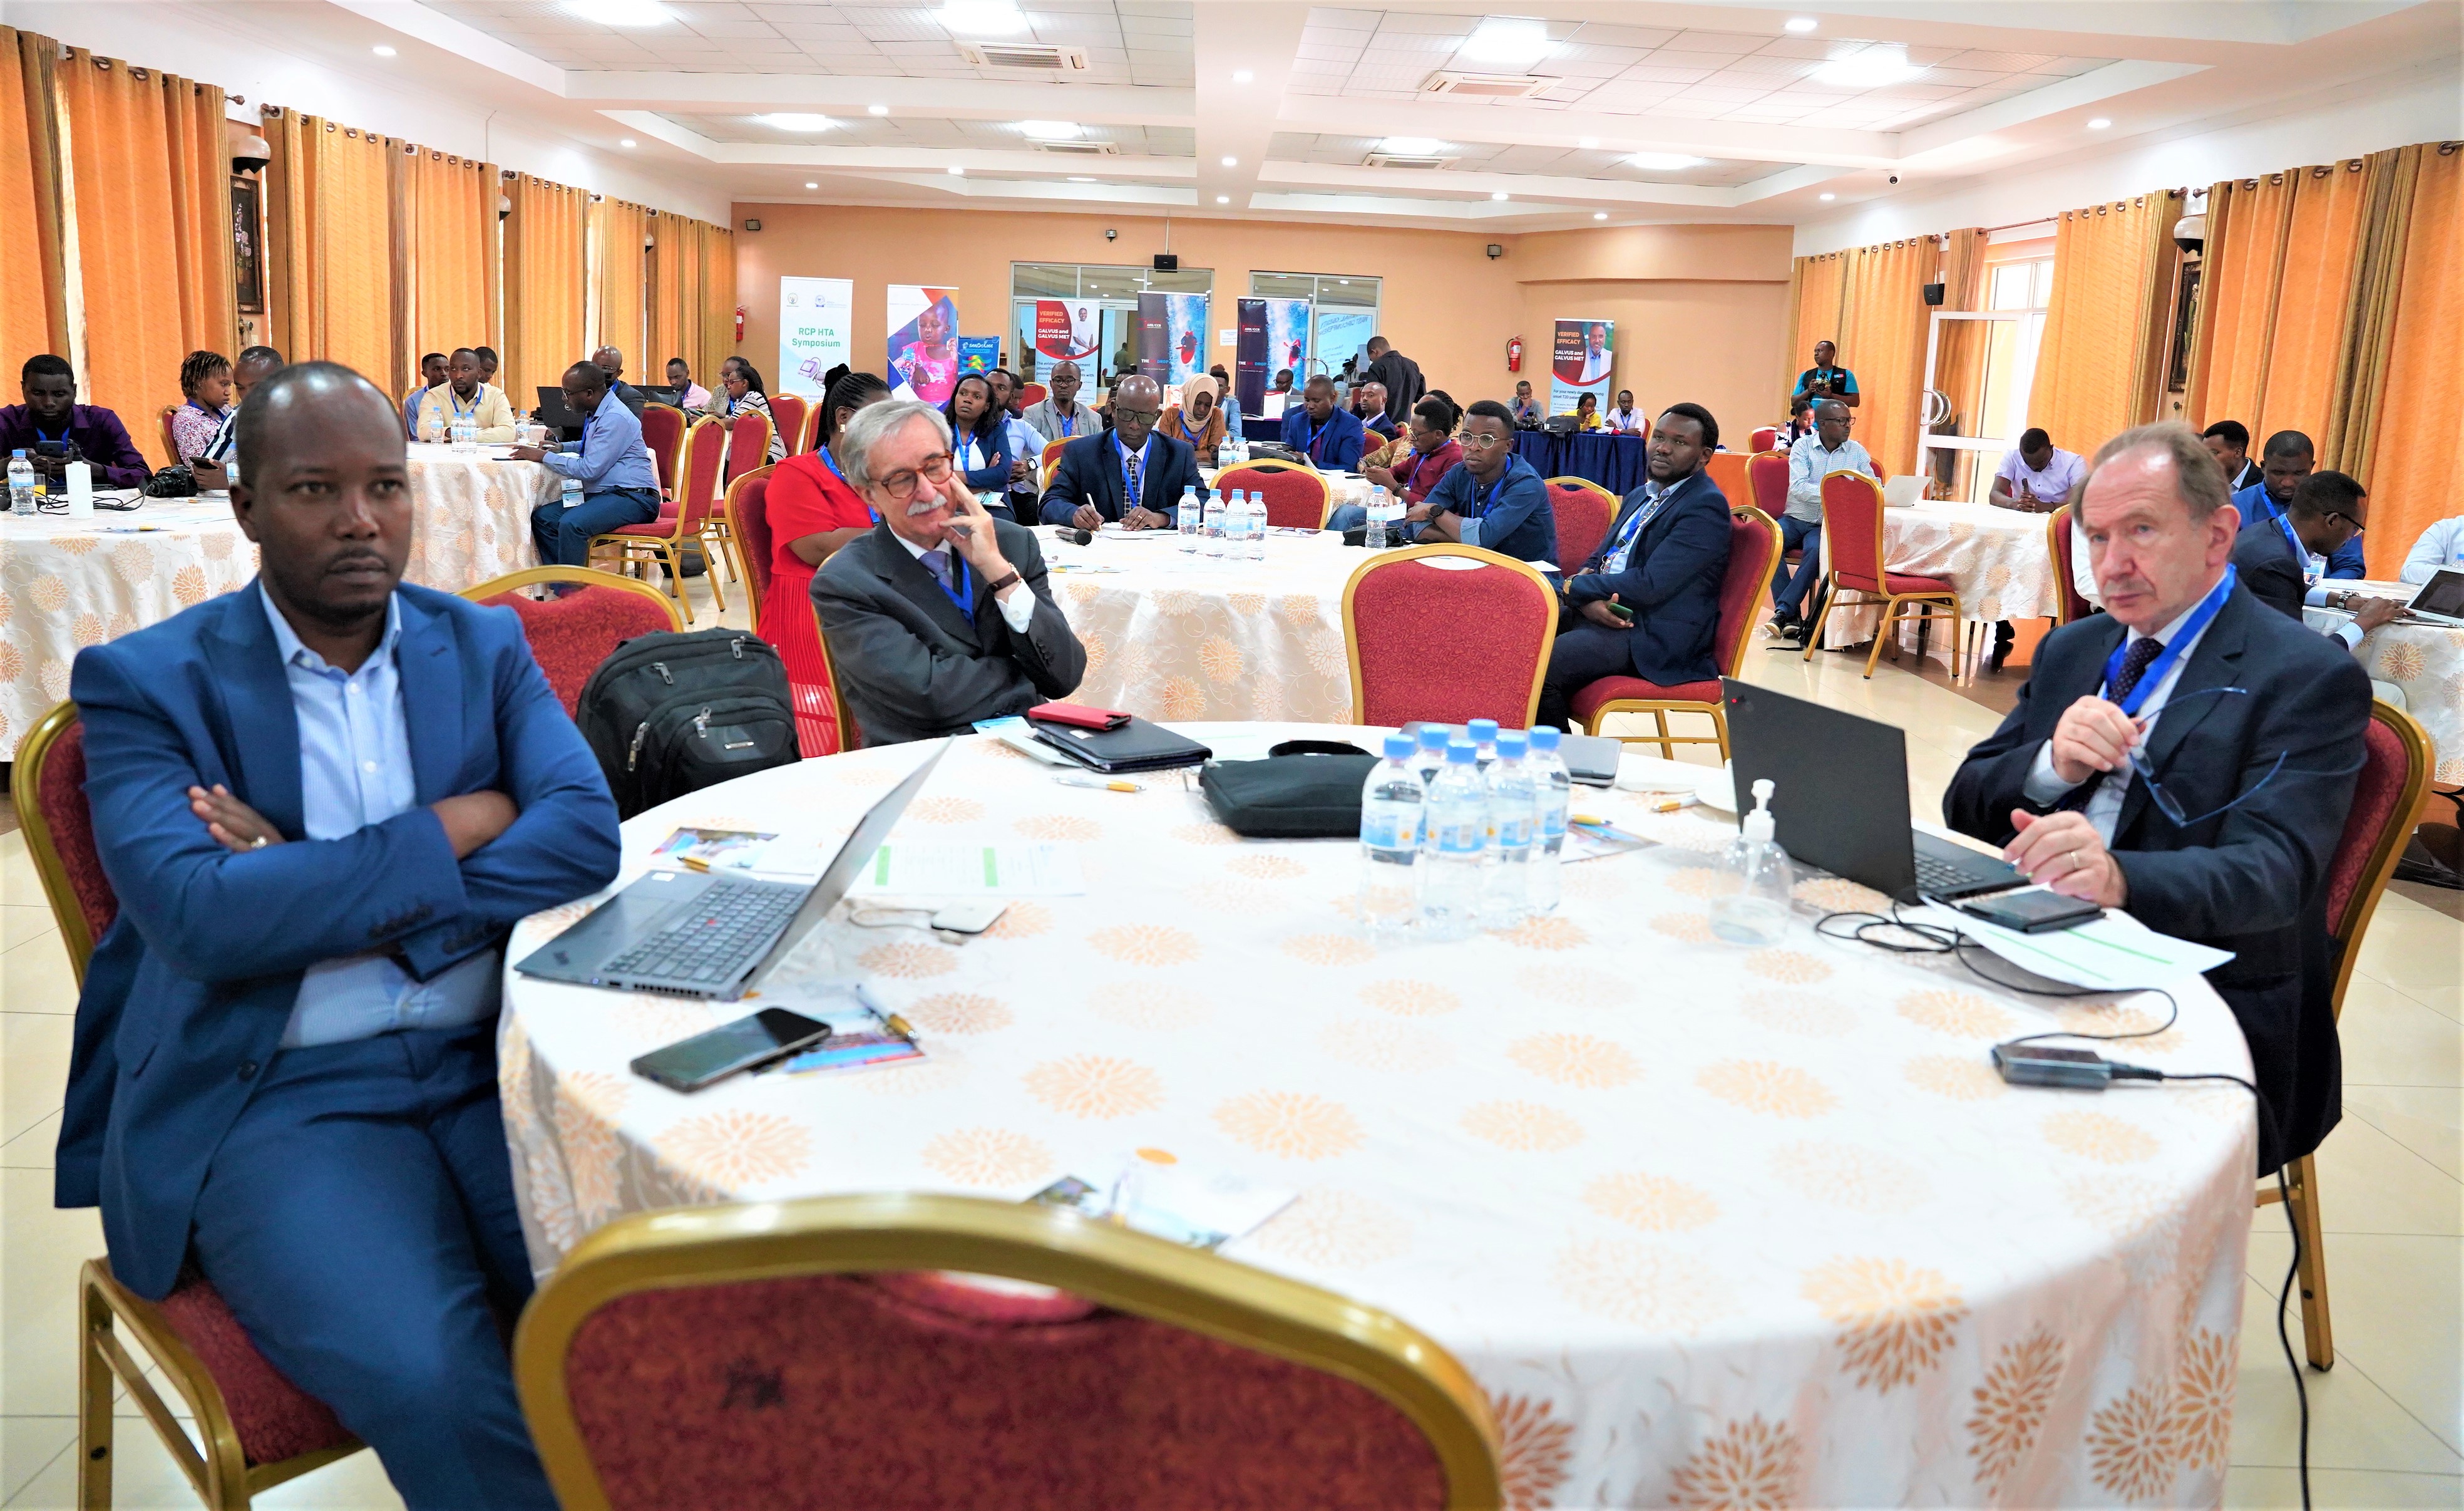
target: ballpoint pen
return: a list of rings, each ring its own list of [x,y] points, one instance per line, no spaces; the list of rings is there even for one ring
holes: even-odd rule
[[[1097,777],[1069,774],[1062,774],[1052,778],[1057,784],[1074,787],[1132,793],[1142,791],[1143,788],[1139,784],[1119,779],[1106,779]]]

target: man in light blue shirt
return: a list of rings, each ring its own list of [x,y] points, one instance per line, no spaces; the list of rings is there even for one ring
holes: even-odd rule
[[[1855,420],[1846,404],[1827,399],[1815,407],[1815,430],[1793,442],[1789,457],[1790,478],[1785,514],[1780,522],[1783,535],[1783,560],[1775,566],[1772,581],[1773,621],[1783,635],[1802,641],[1805,597],[1821,574],[1822,480],[1830,472],[1847,470],[1878,477],[1869,454],[1849,433]],[[1803,547],[1799,564],[1792,576],[1784,560],[1785,551]]]
[[[587,566],[589,540],[629,524],[646,523],[658,519],[660,498],[654,465],[643,440],[640,422],[612,390],[606,371],[587,361],[570,367],[561,379],[566,407],[585,417],[582,440],[549,449],[517,446],[510,455],[517,460],[539,461],[553,473],[581,482],[583,501],[569,508],[561,502],[539,504],[533,509],[532,526],[541,565]]]

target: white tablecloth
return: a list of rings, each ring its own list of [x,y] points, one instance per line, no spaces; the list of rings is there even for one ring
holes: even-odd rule
[[[495,459],[504,447],[482,448],[477,454],[460,454],[446,446],[413,443],[408,448],[411,487],[417,516],[406,579],[451,592],[539,563],[528,521],[535,505],[557,500],[561,481],[540,464]]]
[[[2249,1098],[2234,1086],[2133,1087],[2101,1096],[2007,1088],[1986,1065],[1992,1040],[2063,1024],[2105,1032],[2156,1025],[2145,1002],[2052,1012],[1962,973],[1816,938],[1803,918],[1783,946],[1745,950],[1710,942],[1703,912],[1728,824],[1584,789],[1577,805],[1645,828],[1661,847],[1568,868],[1560,913],[1463,944],[1375,948],[1347,921],[1358,865],[1352,843],[1239,841],[1172,775],[1134,796],[1063,787],[1027,760],[973,738],[947,756],[897,835],[1081,842],[1089,895],[1016,901],[989,936],[954,949],[911,929],[828,926],[831,951],[923,1032],[929,1062],[839,1077],[745,1077],[684,1097],[627,1074],[630,1057],[744,1011],[508,978],[500,1038],[504,1110],[527,1239],[541,1270],[614,1215],[682,1203],[906,1189],[1022,1199],[1067,1171],[1104,1176],[1134,1146],[1300,1193],[1295,1204],[1223,1253],[1397,1313],[1459,1355],[1494,1405],[1515,1505],[2217,1504],[2232,1420],[2255,1153]],[[626,826],[627,880],[672,826],[761,819],[787,833],[842,833],[921,753],[894,746],[773,770],[653,811]],[[2128,1058],[2176,1071],[2249,1072],[2240,1033],[2216,997],[2190,982],[2176,1028],[2134,1044]],[[517,959],[584,910],[577,903],[523,923],[508,955]],[[1811,903],[1855,905],[1857,888],[1801,883]],[[1270,731],[1194,727],[1199,738],[1257,744]]]
[[[1930,500],[1884,510],[1885,563],[1892,572],[1947,579],[1959,593],[1963,619],[1990,626],[1996,621],[2051,617],[2057,604],[2053,564],[2046,544],[2047,516],[1967,502]],[[1824,645],[1837,648],[1871,640],[1881,614],[1879,606],[1851,608],[1844,604],[1833,609],[1824,629]],[[1946,619],[1925,637],[1928,656],[1949,664],[1955,651]],[[1903,647],[1914,647],[1918,633],[1912,620],[1901,634]],[[1827,559],[1833,545],[1826,529],[1824,546]]]
[[[2383,626],[2366,635],[2355,655],[2373,678],[2393,684],[2403,692],[2409,713],[2423,725],[2432,744],[2435,781],[2444,785],[2464,784],[2464,630],[2403,621]],[[2409,599],[2419,588],[2402,583],[2375,581],[2338,585],[2387,597]],[[2303,611],[2305,623],[2323,632],[2349,621],[2349,614],[2316,608]]]

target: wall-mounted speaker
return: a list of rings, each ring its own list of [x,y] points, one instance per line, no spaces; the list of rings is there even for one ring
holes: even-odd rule
[[[1946,284],[1939,282],[1925,284],[1922,290],[1925,303],[1930,306],[1939,306],[1944,303],[1946,292]]]
[[[1153,270],[1162,272],[1177,272],[1179,265],[1177,255],[1169,253],[1159,253],[1153,256]]]
[[[743,229],[749,233],[758,233],[762,230],[762,222],[757,218],[748,218],[743,223]]]

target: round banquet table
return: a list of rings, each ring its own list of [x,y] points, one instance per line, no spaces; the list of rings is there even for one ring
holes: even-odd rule
[[[503,446],[482,447],[476,454],[458,453],[446,446],[412,442],[407,448],[411,489],[416,517],[407,580],[452,592],[539,563],[529,521],[533,507],[559,499],[561,479],[539,463],[505,460]]]
[[[1478,1378],[1495,1411],[1513,1504],[2218,1503],[2231,1428],[2255,1158],[2252,1109],[2239,1087],[2132,1085],[2102,1096],[2005,1087],[1986,1066],[1992,1040],[2058,1025],[2103,1033],[2157,1026],[2147,998],[2048,1011],[1947,967],[1815,938],[1812,908],[1854,903],[1860,889],[1816,878],[1784,944],[1752,950],[1712,943],[1704,924],[1710,857],[1734,828],[1699,809],[1656,815],[1636,795],[1583,790],[1577,804],[1644,831],[1659,846],[1568,867],[1559,913],[1465,944],[1375,946],[1349,921],[1354,844],[1237,840],[1175,774],[1131,795],[1068,787],[991,740],[959,740],[902,820],[899,835],[1079,843],[1086,895],[1016,900],[990,933],[960,948],[836,917],[815,938],[920,1032],[929,1060],[835,1077],[742,1076],[687,1097],[627,1074],[630,1057],[748,1011],[506,977],[499,1048],[503,1108],[526,1238],[540,1272],[618,1214],[695,1203],[906,1189],[1022,1200],[1066,1172],[1111,1171],[1128,1149],[1159,1144],[1195,1167],[1297,1192],[1294,1204],[1221,1252],[1392,1312],[1436,1337]],[[839,837],[923,752],[891,746],[781,767],[652,810],[625,826],[625,882],[675,825],[737,826],[756,813],[784,840]],[[2168,1069],[2249,1073],[2242,1039],[2222,1002],[2197,981],[2181,989],[2181,1021],[2127,1056]],[[507,952],[516,960],[586,911],[585,900],[522,922]],[[1339,729],[1186,724],[1218,744]]]
[[[2055,568],[2046,542],[2047,516],[1969,502],[1925,500],[1914,505],[1884,509],[1885,562],[1892,572],[1947,579],[1959,593],[1963,619],[1990,627],[1995,621],[2052,617],[2057,606]],[[1857,607],[1845,602],[1832,611],[1823,636],[1826,648],[1841,648],[1870,641],[1880,621],[1880,605]],[[1936,624],[1925,638],[1928,656],[1955,666],[1947,623]],[[1913,619],[1901,629],[1901,644],[1913,648],[1919,635]],[[1827,562],[1832,545],[1826,530],[1824,546]]]
[[[2409,713],[2423,725],[2432,744],[2434,780],[2443,785],[2464,783],[2464,630],[2420,622],[2399,622],[2385,625],[2367,634],[2354,653],[2371,678],[2393,684],[2403,692]],[[2420,589],[2415,586],[2387,580],[2331,584],[2405,600]],[[2304,622],[2322,632],[2349,621],[2349,615],[2321,607],[2304,610]]]

